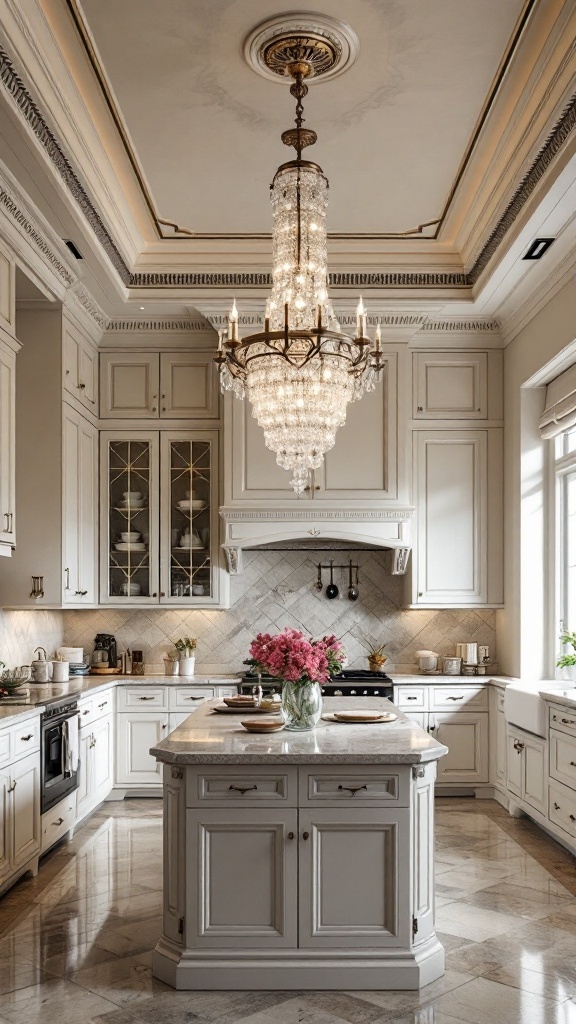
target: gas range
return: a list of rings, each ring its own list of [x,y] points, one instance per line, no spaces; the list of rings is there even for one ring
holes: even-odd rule
[[[358,670],[348,669],[331,678],[330,682],[322,685],[322,691],[325,696],[364,697],[383,697],[391,699],[393,694],[392,681],[385,673],[366,670]],[[252,692],[252,688],[260,682],[264,693],[278,693],[282,690],[280,681],[272,677],[264,676],[259,677],[252,673],[243,673],[241,685],[241,692],[246,693]]]

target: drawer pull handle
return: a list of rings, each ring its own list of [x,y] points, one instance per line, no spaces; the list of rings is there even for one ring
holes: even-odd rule
[[[415,696],[407,696],[406,700],[411,700],[411,701],[419,699]]]
[[[57,827],[61,825],[64,821],[64,818],[61,817],[57,820],[59,821],[52,822],[52,826],[53,825]]]
[[[291,831],[289,833],[288,831],[287,838],[290,840],[294,840],[295,836],[295,832]]]
[[[345,787],[339,784],[338,789],[349,792],[354,795],[359,791],[363,789],[367,791],[367,784],[357,787]]]
[[[187,696],[183,699],[186,699],[194,701],[204,700],[206,698],[202,695],[200,696]]]
[[[241,787],[231,784],[228,790],[240,792],[243,796],[247,792],[257,790],[257,785],[246,787]]]
[[[572,761],[569,762],[570,766],[576,767],[576,762]]]
[[[11,788],[10,786],[7,790],[8,793],[10,793],[14,791],[16,787],[17,783],[15,780],[14,783]]]
[[[560,805],[558,805],[555,801],[553,806],[555,810],[559,810],[560,809]]]
[[[101,709],[105,707],[107,705],[108,701],[104,701],[102,704],[98,705],[98,708]]]
[[[572,814],[570,814],[569,817],[572,822],[576,821],[576,817]]]
[[[308,840],[309,838],[309,832],[305,831],[303,833],[303,838],[304,840]]]
[[[525,744],[515,739],[514,744],[514,748],[519,754],[524,748]]]
[[[461,696],[448,696],[447,699],[448,700],[456,701],[464,699],[463,695],[459,695]]]
[[[155,699],[154,696],[141,696],[140,695],[139,700],[144,701],[153,700]]]
[[[572,724],[572,725],[576,724],[576,721],[563,718],[562,717],[561,722],[564,724]]]
[[[25,736],[20,737],[22,741],[27,741],[33,738],[33,734],[29,734]]]
[[[83,717],[84,716],[90,714],[90,709],[87,709],[82,712]]]

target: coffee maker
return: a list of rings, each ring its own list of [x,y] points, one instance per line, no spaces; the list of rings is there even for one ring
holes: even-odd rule
[[[110,668],[117,668],[117,644],[114,636],[110,634],[97,634],[94,641],[95,647],[92,657],[92,663],[95,665],[107,661]]]

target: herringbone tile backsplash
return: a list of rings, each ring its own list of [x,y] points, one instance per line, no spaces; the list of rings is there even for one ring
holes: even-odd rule
[[[359,601],[351,602],[347,597],[348,573],[337,574],[335,580],[340,588],[340,597],[331,601],[316,589],[318,554],[308,552],[244,551],[244,573],[231,578],[231,607],[224,611],[203,611],[186,609],[69,611],[63,613],[63,643],[73,646],[82,646],[91,653],[96,632],[110,632],[116,636],[119,650],[141,648],[148,671],[163,670],[163,657],[178,637],[186,635],[197,637],[196,671],[220,672],[241,670],[251,640],[258,631],[276,633],[289,625],[315,637],[332,632],[343,640],[351,667],[367,668],[366,653],[359,639],[365,637],[387,645],[388,667],[414,669],[415,650],[427,648],[442,654],[454,654],[456,642],[475,641],[488,645],[495,660],[495,616],[492,610],[402,610],[401,605],[402,578],[390,576],[385,570],[382,554],[369,552],[337,552],[336,562],[346,563],[350,554],[360,564]]]

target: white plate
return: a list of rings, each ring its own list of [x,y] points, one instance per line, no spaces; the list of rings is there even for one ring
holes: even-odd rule
[[[359,717],[345,717],[347,718],[338,717],[334,714],[327,714],[322,716],[322,719],[329,722],[341,724],[386,724],[397,720],[397,715],[393,713],[385,713],[378,717],[366,717],[368,713],[363,714]],[[353,713],[343,713],[349,716]]]
[[[131,543],[123,542],[121,543],[116,543],[114,548],[118,551],[128,551],[143,552],[147,550],[146,545],[142,542]]]
[[[229,707],[225,705],[216,705],[212,710],[215,712],[226,714],[276,714],[276,712],[268,708],[252,707]],[[280,711],[280,706],[277,710]]]

